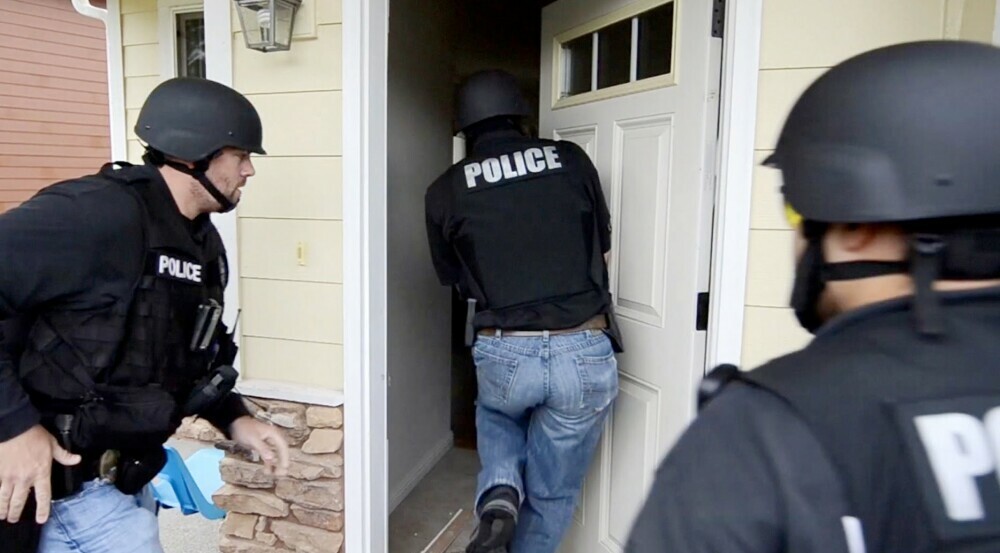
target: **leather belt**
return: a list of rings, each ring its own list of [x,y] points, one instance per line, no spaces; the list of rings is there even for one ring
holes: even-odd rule
[[[606,316],[603,314],[595,316],[581,324],[577,326],[569,328],[552,330],[505,330],[498,328],[484,328],[479,330],[478,334],[483,336],[510,337],[525,337],[552,336],[568,334],[589,330],[603,330],[608,328]]]

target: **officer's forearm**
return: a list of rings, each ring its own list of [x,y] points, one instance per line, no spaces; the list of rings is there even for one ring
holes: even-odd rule
[[[250,413],[245,404],[242,397],[239,393],[232,392],[206,413],[202,414],[203,419],[207,420],[228,437],[230,434],[230,427],[233,421],[243,416],[250,416]]]

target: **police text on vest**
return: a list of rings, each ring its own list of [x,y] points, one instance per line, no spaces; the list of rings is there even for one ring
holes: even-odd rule
[[[157,269],[158,274],[162,276],[169,276],[178,279],[200,284],[202,280],[201,274],[202,270],[202,266],[196,263],[171,257],[162,253],[158,258]]]
[[[982,420],[970,414],[957,412],[917,416],[913,419],[919,437],[922,442],[948,516],[952,521],[974,521],[986,518],[983,498],[978,487],[977,478],[985,476],[997,470],[1000,456],[1000,407],[995,407],[986,412]],[[996,475],[990,481],[997,485]]]
[[[556,146],[546,146],[542,148],[531,148],[471,163],[465,165],[464,171],[468,188],[473,188],[477,186],[477,179],[482,177],[486,183],[492,184],[530,174],[536,174],[544,171],[557,169],[563,167]]]

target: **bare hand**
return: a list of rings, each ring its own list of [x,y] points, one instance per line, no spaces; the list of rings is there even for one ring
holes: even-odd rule
[[[259,455],[270,472],[277,476],[286,476],[289,465],[289,450],[287,442],[279,429],[271,425],[257,420],[249,416],[242,416],[234,421],[230,427],[230,434],[233,440],[239,444],[252,449]]]
[[[49,517],[51,496],[50,476],[53,459],[63,465],[70,466],[78,464],[81,459],[78,455],[69,453],[59,445],[55,437],[38,424],[27,431],[0,444],[0,521],[18,522],[33,487],[37,505],[35,520],[39,524],[44,524]]]

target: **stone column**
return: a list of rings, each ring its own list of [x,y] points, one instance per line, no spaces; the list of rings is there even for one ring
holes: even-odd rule
[[[271,476],[262,464],[249,460],[242,454],[228,451],[221,464],[221,472],[225,485],[213,497],[216,504],[229,511],[221,529],[220,549],[221,553],[341,553],[344,539],[343,446],[343,413],[341,409],[270,400],[252,399],[258,408],[255,416],[284,429],[292,449],[290,470],[287,476],[278,478]]]

